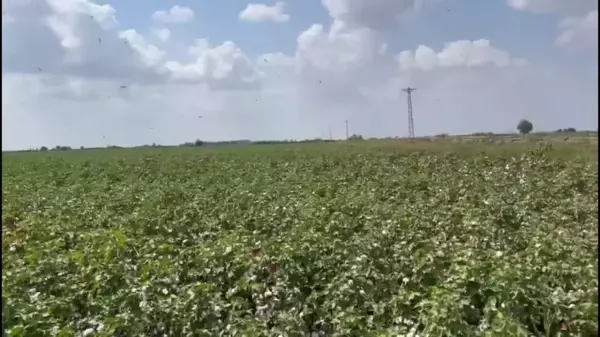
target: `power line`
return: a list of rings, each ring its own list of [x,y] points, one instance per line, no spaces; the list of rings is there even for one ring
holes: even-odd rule
[[[407,93],[408,114],[408,122],[409,134],[409,138],[415,138],[414,129],[414,123],[412,106],[412,102],[411,93],[417,89],[415,88],[408,87],[404,89],[401,90]]]

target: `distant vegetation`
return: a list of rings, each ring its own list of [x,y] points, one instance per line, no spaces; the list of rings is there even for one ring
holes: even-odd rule
[[[244,145],[252,145],[285,144],[296,143],[300,144],[305,143],[324,143],[344,141],[345,140],[339,140],[317,138],[301,140],[290,139],[282,140],[261,140],[253,141],[246,139],[240,140],[218,141],[211,142],[198,139],[192,142],[188,142],[178,145],[180,147],[208,147],[221,146]],[[540,132],[532,133],[533,125],[530,121],[523,119],[517,125],[518,132],[522,135],[553,136],[553,134],[574,133],[580,134],[583,136],[597,136],[597,131],[578,131],[572,127],[558,129],[553,132]],[[469,135],[450,135],[446,133],[436,135],[432,137],[421,137],[416,139],[427,141],[445,139],[457,139],[473,137],[484,138],[488,138],[488,141],[505,137],[518,137],[518,134],[510,133],[477,132]],[[10,152],[60,151],[67,151],[74,150],[69,146],[64,146],[58,145],[51,149],[44,145],[38,149],[30,149]],[[124,147],[113,145],[108,145],[104,147],[92,147],[86,148],[80,145],[79,150],[92,150],[109,148],[114,149],[119,149]],[[345,141],[361,141],[365,139],[361,134],[353,134]],[[162,145],[154,143],[149,145],[136,146],[132,148],[165,147],[175,147],[172,145]],[[376,138],[372,137],[367,140],[399,140],[404,139],[398,137]]]
[[[525,119],[524,119],[520,121],[517,127],[517,128],[521,134],[529,134],[533,129],[533,124],[529,121]]]
[[[574,128],[567,128],[565,129],[559,129],[554,132],[560,133],[563,132],[574,133],[578,131]]]

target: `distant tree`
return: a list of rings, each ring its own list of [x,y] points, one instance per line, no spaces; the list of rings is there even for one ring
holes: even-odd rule
[[[71,147],[67,146],[62,146],[58,145],[54,147],[53,151],[67,151],[71,150]]]
[[[86,148],[84,146],[80,146],[80,150],[84,150]]]
[[[555,132],[559,133],[564,132],[570,133],[574,133],[578,131],[574,128],[570,127],[568,128],[563,129],[559,129]]]
[[[529,121],[525,119],[522,119],[519,123],[517,127],[517,130],[522,134],[529,134],[533,129],[533,124]]]
[[[199,139],[196,139],[194,143],[194,146],[200,146],[204,145],[204,142]]]
[[[351,135],[348,139],[349,140],[362,140],[364,139],[362,135],[355,134]]]
[[[40,149],[40,151],[48,151],[48,148],[46,146],[42,146]]]

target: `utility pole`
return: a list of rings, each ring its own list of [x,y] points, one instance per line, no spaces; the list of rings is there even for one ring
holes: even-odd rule
[[[329,128],[329,136],[330,140],[333,140],[332,135],[332,130],[330,125]]]
[[[401,90],[407,93],[408,114],[408,122],[409,134],[409,138],[415,138],[414,129],[414,124],[413,115],[412,104],[411,93],[417,89],[415,88],[408,87],[404,89]]]
[[[349,137],[348,120],[345,120],[345,125],[346,139],[350,138]]]

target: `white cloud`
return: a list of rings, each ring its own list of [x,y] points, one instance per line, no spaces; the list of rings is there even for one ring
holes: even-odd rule
[[[485,131],[511,131],[520,118],[531,119],[537,129],[597,127],[597,75],[581,79],[568,69],[529,62],[485,39],[448,42],[441,48],[424,41],[401,53],[387,46],[399,27],[398,19],[419,9],[426,2],[399,0],[323,0],[331,19],[330,23],[312,25],[298,35],[294,51],[247,55],[236,41],[217,41],[201,35],[187,46],[187,54],[179,43],[182,37],[173,31],[172,43],[152,45],[154,37],[141,33],[147,31],[160,38],[162,30],[126,27],[117,21],[118,14],[111,5],[95,6],[88,0],[50,0],[35,8],[37,2],[2,2],[13,18],[12,23],[3,23],[2,131],[3,149],[61,145],[78,146],[160,144],[175,144],[197,139],[278,139],[327,137],[330,125],[336,139],[344,136],[344,120],[350,120],[350,132],[379,137],[406,135],[405,96],[400,89],[408,85],[417,87],[414,98],[416,133],[420,135]],[[579,26],[564,24],[565,31]]]
[[[508,5],[513,8],[520,11],[527,11],[537,13],[549,13],[553,12],[566,13],[580,13],[599,8],[598,7],[598,0],[507,0]]]
[[[134,40],[129,42],[119,31],[114,8],[109,5],[97,5],[86,0],[49,0],[45,2],[3,2],[3,9],[14,16],[14,22],[2,30],[3,60],[3,72],[24,73],[35,73],[42,71],[46,74],[79,76],[87,78],[112,78],[130,81],[158,81],[162,77],[155,68],[149,67],[139,52],[139,39],[133,38],[138,35],[133,31],[126,34]]]
[[[539,14],[550,13],[557,13],[569,16],[560,21],[558,25],[560,32],[556,39],[556,45],[572,51],[585,51],[597,55],[598,41],[598,0],[507,0],[508,5],[516,10],[530,12]]]
[[[214,88],[221,88],[238,89],[254,87],[257,83],[256,73],[250,61],[235,43],[227,41],[211,49],[208,40],[204,39],[196,40],[196,44],[189,47],[189,53],[195,59],[188,63],[173,61],[166,62],[165,66],[176,80],[182,80],[195,82],[204,81]]]
[[[262,22],[269,21],[282,23],[290,21],[290,15],[285,13],[284,12],[284,2],[276,2],[274,5],[270,6],[263,4],[248,4],[246,8],[241,12],[239,14],[239,19],[244,21],[255,22]]]
[[[503,67],[524,65],[527,63],[525,59],[511,57],[508,53],[491,46],[490,41],[483,39],[473,41],[461,40],[447,43],[443,50],[437,53],[432,49],[426,46],[421,45],[414,51],[403,51],[397,57],[398,64],[402,70],[433,70],[437,68],[452,67],[467,67],[465,68],[490,66]]]
[[[557,45],[567,48],[572,48],[579,50],[591,51],[597,54],[598,44],[598,10],[594,10],[582,17],[573,17],[564,19],[559,26],[561,32],[556,41]]]
[[[381,29],[388,28],[396,24],[407,14],[409,14],[421,8],[425,2],[435,0],[322,0],[322,2],[334,20],[343,22],[349,27],[369,27],[375,29]]]
[[[170,59],[165,51],[147,41],[148,40],[133,29],[121,30],[115,18],[115,9],[109,5],[98,6],[87,0],[49,0],[44,4],[6,2],[7,10],[17,18],[7,29],[3,29],[3,73],[41,73],[45,75],[66,76],[77,76],[87,79],[112,79],[123,84],[140,83],[166,84],[170,81],[184,80],[195,83],[207,83],[216,89],[242,88],[241,83],[247,86],[251,82],[252,72],[251,67],[244,64],[245,56],[233,43],[227,42],[213,49],[207,48],[193,63],[187,64],[183,61]],[[169,37],[170,31],[165,28],[154,32],[164,39]]]
[[[171,9],[167,11],[163,10],[156,11],[152,16],[154,20],[159,22],[168,24],[169,23],[184,23],[190,21],[194,18],[194,14],[193,10],[187,7],[175,5]]]
[[[153,29],[152,32],[157,38],[163,42],[164,42],[168,41],[171,36],[171,32],[169,29],[165,28],[161,28],[159,29]]]
[[[338,21],[328,32],[322,25],[313,25],[308,29],[300,34],[297,40],[298,46],[296,55],[299,61],[314,67],[327,70],[335,70],[346,71],[355,68],[363,67],[372,64],[379,53],[382,43],[381,37],[378,33],[367,28],[360,28],[349,30],[345,29]]]
[[[119,37],[129,42],[132,47],[138,54],[140,58],[144,65],[150,67],[158,65],[163,58],[166,53],[157,47],[151,44],[147,43],[145,39],[134,30],[130,29],[119,33]]]

